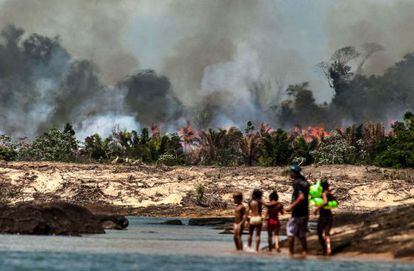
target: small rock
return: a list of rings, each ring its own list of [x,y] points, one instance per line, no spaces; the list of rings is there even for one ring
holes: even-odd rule
[[[233,230],[229,229],[224,229],[223,231],[218,234],[233,234]]]
[[[161,224],[166,225],[184,225],[181,220],[176,219],[174,220],[168,220],[161,223]]]
[[[100,220],[104,228],[107,229],[122,230],[127,228],[129,224],[129,220],[124,216],[120,215],[106,215],[100,214],[96,215],[95,215],[98,220]]]
[[[222,225],[227,223],[231,223],[235,220],[234,219],[233,217],[212,217],[208,218],[191,218],[189,221],[189,225],[194,226],[213,226]]]

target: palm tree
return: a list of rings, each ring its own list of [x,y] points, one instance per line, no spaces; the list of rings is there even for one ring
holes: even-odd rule
[[[253,162],[257,160],[261,153],[261,149],[263,145],[263,138],[261,133],[259,132],[255,132],[257,133],[251,133],[247,134],[242,138],[240,146],[242,155],[243,155],[244,160],[247,165],[252,166]]]
[[[216,160],[217,154],[217,150],[220,145],[220,141],[222,140],[224,135],[226,134],[226,130],[221,129],[217,131],[210,128],[208,131],[202,131],[200,134],[199,138],[197,138],[197,144],[199,147],[199,155],[201,159],[201,162],[211,163],[211,162]]]

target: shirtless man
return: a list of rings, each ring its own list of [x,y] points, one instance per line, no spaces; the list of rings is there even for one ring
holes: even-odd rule
[[[233,199],[236,206],[235,207],[235,218],[233,230],[234,232],[234,239],[235,245],[237,250],[241,251],[243,249],[242,236],[243,231],[246,218],[245,213],[246,215],[246,207],[242,204],[243,198],[243,197],[242,193],[238,192],[233,195]]]

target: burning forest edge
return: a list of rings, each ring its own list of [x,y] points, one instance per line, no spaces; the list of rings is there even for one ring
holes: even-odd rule
[[[189,120],[198,130],[210,127],[242,127],[247,120],[252,120],[256,125],[261,122],[269,123],[273,127],[290,129],[297,124],[306,127],[323,123],[329,129],[355,123],[380,122],[398,118],[402,112],[411,110],[414,101],[412,76],[414,68],[414,53],[405,52],[404,57],[386,69],[382,75],[371,75],[364,73],[364,65],[385,49],[380,44],[368,43],[358,47],[346,46],[335,51],[329,59],[316,64],[332,97],[324,97],[318,102],[314,95],[321,91],[303,79],[287,82],[274,82],[275,78],[266,76],[256,52],[247,46],[238,45],[233,59],[222,59],[218,64],[204,65],[190,80],[199,82],[187,83],[184,76],[174,77],[174,65],[168,70],[141,69],[129,74],[110,85],[104,81],[96,64],[89,59],[79,59],[63,47],[59,37],[52,38],[35,33],[31,34],[16,26],[8,25],[0,32],[0,92],[2,96],[0,103],[0,132],[17,137],[26,136],[33,138],[51,127],[59,127],[63,123],[70,122],[81,137],[94,133],[109,134],[114,123],[128,129],[138,129],[156,124],[166,131],[175,131]],[[185,72],[193,66],[187,65]]]
[[[100,162],[117,161],[155,163],[170,165],[208,165],[231,166],[243,165],[278,166],[291,163],[312,164],[365,164],[400,168],[414,166],[413,150],[409,142],[413,139],[413,117],[411,113],[406,114],[403,122],[395,122],[390,130],[382,124],[369,123],[396,117],[404,110],[411,110],[413,105],[412,73],[414,69],[414,53],[409,54],[379,75],[364,75],[364,64],[378,52],[385,49],[378,43],[366,43],[359,47],[346,46],[335,51],[330,59],[316,64],[334,93],[330,103],[318,104],[308,82],[292,84],[287,87],[272,85],[260,77],[260,69],[247,69],[254,61],[247,57],[256,55],[243,46],[236,51],[245,62],[234,59],[221,65],[206,66],[201,81],[202,89],[191,94],[195,101],[184,102],[181,91],[169,77],[152,70],[142,70],[111,85],[104,83],[93,61],[73,57],[62,45],[59,37],[51,38],[35,33],[26,35],[23,29],[9,24],[0,32],[0,90],[2,97],[0,104],[0,142],[0,160],[35,161]],[[220,73],[222,65],[233,72],[239,68],[239,63],[248,75],[235,78],[234,86],[220,80],[228,71]],[[113,131],[109,137],[102,138],[99,134],[120,123],[127,127],[145,127],[157,122],[161,127],[143,128],[140,132],[121,129]],[[195,127],[188,125],[176,132],[163,135],[161,131],[174,131],[188,121]],[[73,123],[61,130],[49,127],[58,127],[67,122]],[[364,123],[339,129],[345,123]],[[232,127],[225,129],[206,129],[209,127]],[[251,119],[244,129],[240,129],[247,119]],[[329,131],[314,124],[323,123]],[[20,136],[27,136],[31,139],[16,140]],[[293,128],[296,123],[307,129]],[[261,122],[270,123],[256,127]],[[282,127],[276,130],[269,127]]]
[[[58,266],[66,270],[103,263],[103,269],[125,270],[128,264],[151,270],[170,262],[178,268],[188,264],[204,269],[197,259],[206,260],[206,269],[224,270],[227,263],[239,269],[266,268],[261,261],[273,263],[273,245],[280,254],[276,263],[287,268],[364,269],[360,262],[369,260],[366,270],[386,268],[410,270],[414,265],[414,33],[414,0],[377,1],[189,0],[162,1],[146,0],[98,1],[0,0],[0,225],[6,262],[36,268],[36,264],[52,269]],[[124,230],[130,225],[129,232],[111,233],[107,238],[65,238],[64,247],[51,238],[44,242],[28,242],[29,238],[9,234],[62,235],[99,234],[109,230]],[[190,226],[213,226],[216,234],[232,234],[238,251],[253,252],[252,241],[256,231],[256,253],[263,252],[258,261],[249,256],[242,259],[224,247],[231,238],[210,238],[210,233]],[[295,236],[303,247],[301,260],[309,251],[311,262],[297,261],[294,251]],[[292,262],[272,238],[284,233]],[[260,251],[260,235],[268,233],[269,244]],[[248,230],[248,246],[243,250],[242,234]],[[325,261],[325,255],[340,261]]]
[[[5,135],[0,136],[0,159],[7,161],[42,161],[118,163],[122,162],[138,164],[140,163],[161,164],[169,166],[180,165],[253,166],[282,166],[293,163],[304,165],[317,164],[339,164],[372,165],[397,168],[414,167],[414,150],[411,143],[414,139],[414,115],[408,111],[404,116],[404,122],[394,122],[390,130],[386,131],[383,124],[377,123],[368,123],[327,131],[322,127],[295,128],[290,132],[279,129],[275,130],[265,124],[256,127],[249,121],[243,131],[235,127],[224,129],[195,130],[190,125],[181,129],[176,133],[162,135],[155,126],[150,129],[144,127],[141,132],[121,130],[114,130],[111,135],[106,138],[101,138],[97,133],[87,137],[83,142],[77,141],[74,129],[70,124],[66,124],[63,130],[53,128],[32,140],[23,139],[17,140]]]

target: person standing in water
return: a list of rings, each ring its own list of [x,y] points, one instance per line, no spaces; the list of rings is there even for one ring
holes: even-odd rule
[[[235,218],[233,230],[236,249],[240,251],[243,250],[242,236],[244,228],[245,221],[246,207],[243,205],[242,200],[243,202],[243,197],[242,193],[238,192],[233,195],[233,199],[236,206],[235,207]]]
[[[330,201],[335,201],[335,199],[329,188],[329,184],[327,180],[323,180],[321,183],[322,189],[322,195],[323,203],[315,209],[314,213],[316,216],[319,211],[319,216],[317,228],[317,232],[320,244],[322,245],[323,255],[331,255],[331,251],[330,232],[332,227],[333,221],[333,215],[331,210],[328,205]]]
[[[267,223],[268,237],[268,241],[269,251],[272,251],[274,247],[278,253],[280,251],[279,238],[280,224],[279,215],[284,213],[283,209],[283,205],[278,201],[279,199],[277,191],[272,191],[269,196],[269,202],[265,202],[264,204],[267,208]],[[274,238],[274,243],[272,242]]]
[[[307,241],[306,237],[308,228],[307,226],[309,217],[309,192],[310,184],[301,173],[301,168],[297,165],[292,165],[290,168],[290,176],[293,182],[292,184],[293,188],[292,198],[290,206],[285,209],[292,212],[292,216],[288,222],[286,226],[289,245],[289,253],[292,257],[294,254],[294,245],[295,237],[299,239],[301,243],[302,247],[302,255],[305,256],[307,255]]]
[[[255,239],[256,243],[255,248],[256,253],[260,252],[259,251],[260,245],[260,238],[262,226],[263,225],[262,210],[263,205],[262,202],[262,198],[263,194],[261,190],[255,188],[252,194],[252,198],[249,203],[247,213],[250,217],[249,222],[249,226],[248,245],[251,250],[254,233],[255,235]]]

